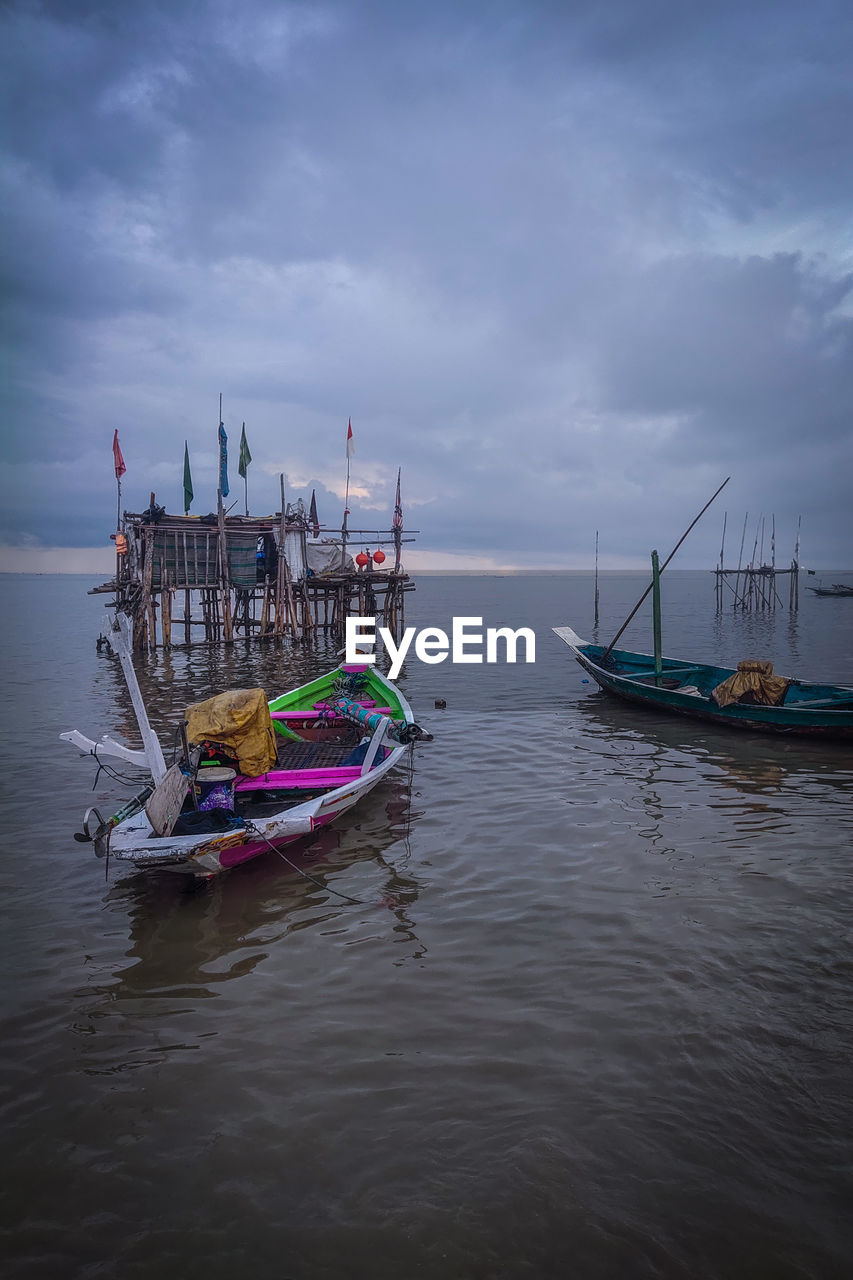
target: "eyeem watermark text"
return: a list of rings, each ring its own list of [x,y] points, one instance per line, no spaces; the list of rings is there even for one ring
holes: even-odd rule
[[[414,639],[414,653],[420,661],[429,664],[442,663],[449,655],[453,663],[495,663],[499,662],[499,642],[503,651],[503,662],[516,663],[519,643],[523,642],[525,663],[535,663],[535,632],[526,626],[515,630],[508,627],[488,628],[483,633],[483,619],[479,617],[453,617],[451,637],[442,629],[429,627],[418,630],[414,627],[406,627],[398,646],[390,629],[381,625],[377,630],[375,617],[347,617],[345,624],[345,660],[347,664],[376,663],[375,650],[377,632],[391,663],[389,677],[396,680]]]

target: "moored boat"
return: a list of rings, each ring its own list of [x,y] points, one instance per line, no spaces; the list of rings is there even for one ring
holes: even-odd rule
[[[183,756],[167,770],[155,735],[148,725],[137,687],[130,686],[146,749],[136,752],[104,737],[98,744],[71,730],[60,737],[98,757],[108,753],[149,767],[153,780],[116,814],[105,821],[97,810],[88,810],[80,840],[93,840],[97,854],[138,869],[168,869],[208,875],[235,867],[270,851],[284,848],[350,810],[400,762],[412,742],[431,737],[415,724],[411,707],[399,689],[372,665],[343,665],[267,703],[262,689],[230,691],[188,708]]]
[[[834,583],[830,587],[824,587],[821,583],[816,587],[809,586],[808,589],[818,596],[845,597],[853,597],[853,585]]]
[[[552,630],[568,645],[580,665],[603,689],[623,699],[657,710],[740,729],[787,734],[803,734],[831,738],[853,738],[853,689],[806,682],[774,675],[770,662],[744,662],[734,669],[661,657],[658,671],[653,656],[587,643],[569,627],[557,627]]]

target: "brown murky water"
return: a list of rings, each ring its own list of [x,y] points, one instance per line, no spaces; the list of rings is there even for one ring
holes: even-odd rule
[[[134,735],[117,662],[94,648],[107,613],[84,579],[0,578],[10,648],[4,655],[2,905],[5,1091],[4,1247],[7,1276],[405,1278],[627,1277],[826,1278],[847,1276],[851,1252],[851,853],[852,748],[740,736],[649,715],[599,694],[548,628],[568,622],[590,637],[591,579],[566,577],[420,579],[408,621],[447,627],[453,613],[536,629],[536,665],[431,667],[409,661],[399,682],[436,739],[338,828],[323,831],[301,854],[319,888],[272,856],[198,887],[165,874],[104,880],[104,865],[73,840],[95,771],[56,737],[65,728]],[[786,673],[853,685],[852,601],[805,597],[799,614],[715,620],[710,574],[666,573],[664,652],[724,662],[763,655]],[[333,651],[234,648],[160,656],[140,674],[153,721],[167,741],[187,702],[218,688],[262,683],[272,695],[333,664]],[[645,585],[635,574],[602,578],[602,638],[609,638]],[[96,795],[108,806],[131,788],[101,775]],[[638,619],[623,643],[648,649],[648,619]]]

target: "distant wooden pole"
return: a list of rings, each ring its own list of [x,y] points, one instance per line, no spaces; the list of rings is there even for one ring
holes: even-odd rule
[[[794,583],[794,607],[798,609],[799,587],[799,564],[801,523],[802,517],[798,515],[797,535],[795,547],[794,564],[795,571],[792,575]]]
[[[724,515],[721,544],[719,570],[719,574],[717,578],[717,608],[719,612],[722,609],[723,599],[723,585],[726,525],[727,523],[727,510]]]
[[[739,595],[741,567],[748,519],[748,512],[745,513],[738,563],[737,572],[735,582],[735,607],[737,607],[739,602]]]
[[[594,627],[597,628],[599,624],[599,531],[596,529],[595,538],[595,564],[594,587]]]
[[[700,518],[716,498],[732,477],[727,477],[717,490],[690,524],[660,568],[661,573],[665,569]],[[649,594],[654,584],[650,583],[625,621],[610,643],[602,656],[606,659],[625,630]]]

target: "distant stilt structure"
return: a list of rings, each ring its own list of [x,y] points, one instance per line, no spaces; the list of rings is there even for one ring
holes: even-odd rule
[[[725,549],[726,513],[724,520],[719,564],[715,571],[715,595],[717,611],[722,612],[729,600],[734,611],[772,610],[785,604],[777,588],[777,579],[789,577],[788,607],[792,612],[799,607],[799,565],[801,518],[798,517],[796,544],[790,567],[776,568],[776,538],[775,515],[771,516],[770,529],[770,562],[764,562],[764,546],[767,524],[765,517],[761,514],[756,522],[753,551],[750,561],[744,566],[743,557],[749,513],[745,514],[737,568],[725,568]]]
[[[281,478],[282,510],[265,518],[226,515],[220,486],[216,512],[202,517],[167,514],[151,492],[149,509],[139,514],[124,512],[119,524],[126,540],[126,552],[117,557],[116,577],[90,592],[114,596],[107,606],[131,615],[134,651],[246,640],[263,641],[286,637],[299,642],[325,637],[342,644],[347,616],[373,616],[399,638],[404,626],[406,593],[416,588],[402,566],[402,545],[416,540],[405,535],[398,487],[392,528],[375,530],[346,529],[345,535],[310,522],[301,500],[285,505],[283,474]],[[366,565],[359,567],[349,552],[367,546],[374,550]],[[386,570],[383,545],[393,549],[392,567]]]

